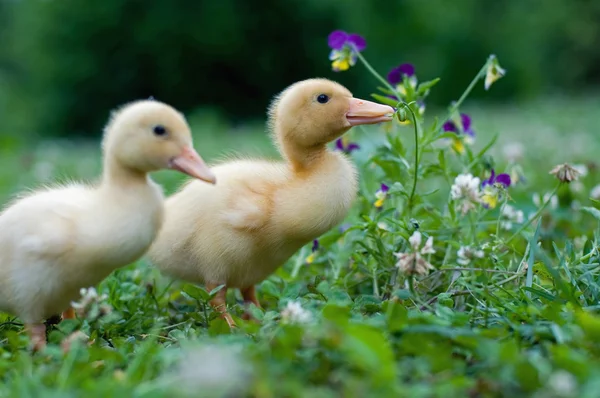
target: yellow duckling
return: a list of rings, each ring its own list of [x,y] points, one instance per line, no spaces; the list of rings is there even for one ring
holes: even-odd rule
[[[226,288],[239,288],[246,303],[253,303],[260,308],[253,286],[270,275],[304,245],[341,222],[347,213],[357,192],[357,173],[352,163],[341,153],[329,151],[325,144],[338,138],[353,126],[390,121],[394,111],[392,107],[354,98],[346,88],[334,82],[323,79],[309,79],[290,86],[276,98],[269,111],[269,123],[275,140],[285,160],[281,162],[262,160],[235,160],[212,167],[219,181],[217,186],[209,186],[190,181],[178,192],[166,200],[165,223],[149,252],[150,259],[165,274],[196,283],[204,283],[209,290],[223,284],[227,287],[220,290],[211,303],[232,327],[236,324],[226,310]]]
[[[34,349],[41,349],[46,344],[44,320],[63,311],[63,318],[75,317],[70,302],[78,298],[81,288],[95,285],[117,268],[132,263],[146,252],[161,226],[164,218],[163,190],[146,173],[161,169],[174,169],[214,184],[215,177],[193,148],[190,130],[184,117],[172,107],[156,101],[139,101],[126,106],[115,113],[106,127],[103,141],[104,171],[100,182],[93,186],[73,183],[66,186],[39,190],[16,200],[0,213],[0,310],[13,313],[21,318],[29,332]]]

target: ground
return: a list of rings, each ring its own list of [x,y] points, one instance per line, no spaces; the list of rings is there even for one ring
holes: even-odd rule
[[[554,98],[503,106],[467,106],[477,136],[470,155],[459,157],[439,141],[425,152],[413,210],[406,210],[414,168],[412,129],[399,127],[388,144],[380,126],[352,130],[349,136],[362,147],[351,155],[361,169],[361,194],[345,224],[350,230],[335,229],[320,239],[320,247],[310,258],[312,242],[257,288],[265,311],[254,310],[257,322],[240,322],[240,329],[231,332],[206,303],[210,295],[200,287],[168,279],[142,260],[116,272],[98,286],[99,297],[89,296],[78,318],[53,326],[47,350],[31,355],[19,319],[0,313],[0,397],[96,397],[113,396],[154,397],[181,396],[332,397],[533,396],[544,397],[595,396],[599,386],[600,318],[596,314],[598,306],[598,221],[594,216],[589,191],[600,182],[597,160],[600,147],[598,136],[600,99],[593,97],[576,99]],[[93,178],[100,172],[100,153],[97,143],[49,142],[27,141],[27,146],[9,135],[0,139],[0,196],[4,202],[17,191],[46,182]],[[498,210],[478,209],[462,218],[447,195],[457,173],[471,172],[483,178],[491,165],[499,172],[506,171],[519,150],[516,163],[526,179],[509,187],[507,199],[516,211],[523,211],[523,219],[510,226],[498,221]],[[277,157],[261,124],[234,129],[206,112],[190,116],[198,152],[210,161],[234,150]],[[436,253],[421,256],[434,267],[428,274],[411,277],[396,268],[394,252],[412,253],[408,240],[417,231],[432,237]],[[543,196],[559,183],[548,171],[562,162],[585,164],[588,172],[579,181],[559,187],[557,200],[542,210]],[[167,170],[153,176],[171,193],[184,178]],[[381,211],[374,208],[375,193],[383,181],[391,187]],[[470,262],[457,254],[461,247],[470,245],[484,254]],[[231,311],[239,317],[243,308],[230,296]],[[497,140],[488,153],[479,154],[496,135]],[[71,340],[71,348],[66,354],[60,344]],[[531,216],[534,222],[521,229]]]

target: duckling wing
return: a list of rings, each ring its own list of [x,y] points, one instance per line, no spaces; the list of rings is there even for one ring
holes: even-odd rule
[[[52,191],[36,193],[15,202],[0,214],[0,289],[0,307],[16,312],[21,316],[31,316],[35,319],[39,314],[35,311],[42,311],[49,302],[60,298],[55,294],[64,283],[65,278],[71,276],[73,271],[72,264],[67,260],[76,243],[77,235],[76,224],[72,213],[78,208],[79,190]]]
[[[265,226],[271,217],[273,198],[273,189],[269,187],[268,181],[255,181],[251,185],[249,184],[238,186],[235,193],[235,199],[231,203],[224,215],[226,221],[230,227],[237,230],[252,231],[260,229]]]
[[[5,209],[0,215],[0,245],[4,248],[6,253],[25,255],[31,259],[36,258],[54,259],[59,258],[72,249],[76,236],[76,220],[83,212],[82,204],[86,200],[85,189],[76,186],[59,189],[38,192],[17,201]]]

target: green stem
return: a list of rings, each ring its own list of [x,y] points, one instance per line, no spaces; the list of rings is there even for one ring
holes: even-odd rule
[[[487,69],[488,63],[490,61],[486,61],[482,68],[480,70],[475,76],[469,85],[465,90],[461,96],[458,101],[453,104],[450,110],[450,117],[446,121],[450,118],[453,112],[459,108],[475,86],[479,79],[483,77]]]
[[[419,138],[417,121],[416,116],[412,109],[407,104],[403,104],[410,112],[412,116],[413,120],[414,128],[415,150],[415,157],[414,178],[410,196],[409,197],[408,204],[409,214],[412,210],[412,208],[417,185],[420,159],[419,158]]]
[[[384,78],[370,65],[362,55],[360,52],[355,49],[354,48],[355,53],[360,60],[374,77],[376,78],[383,84],[391,91],[394,93],[399,101],[404,103],[401,99],[401,97],[398,91]]]
[[[384,78],[376,71],[362,55],[360,52],[355,49],[354,50],[358,58],[364,65],[372,75],[388,88],[396,97],[401,105],[411,113],[413,121],[415,144],[415,157],[414,178],[410,196],[408,202],[409,211],[412,210],[418,179],[419,165],[419,134],[416,116],[413,110],[407,103],[402,100],[399,92]]]
[[[548,198],[533,216],[514,233],[505,243],[507,245],[511,241],[530,225],[533,221],[537,219],[543,211],[548,205],[557,192],[562,183],[559,183],[551,193],[551,194]]]

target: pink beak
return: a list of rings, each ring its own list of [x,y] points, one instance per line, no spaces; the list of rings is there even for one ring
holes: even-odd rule
[[[351,126],[370,124],[375,124],[392,120],[395,109],[390,106],[356,98],[351,98],[349,110],[346,115],[346,117]]]
[[[170,168],[182,172],[191,176],[192,177],[214,184],[216,183],[216,177],[199,155],[191,146],[185,146],[181,154],[170,161]]]

